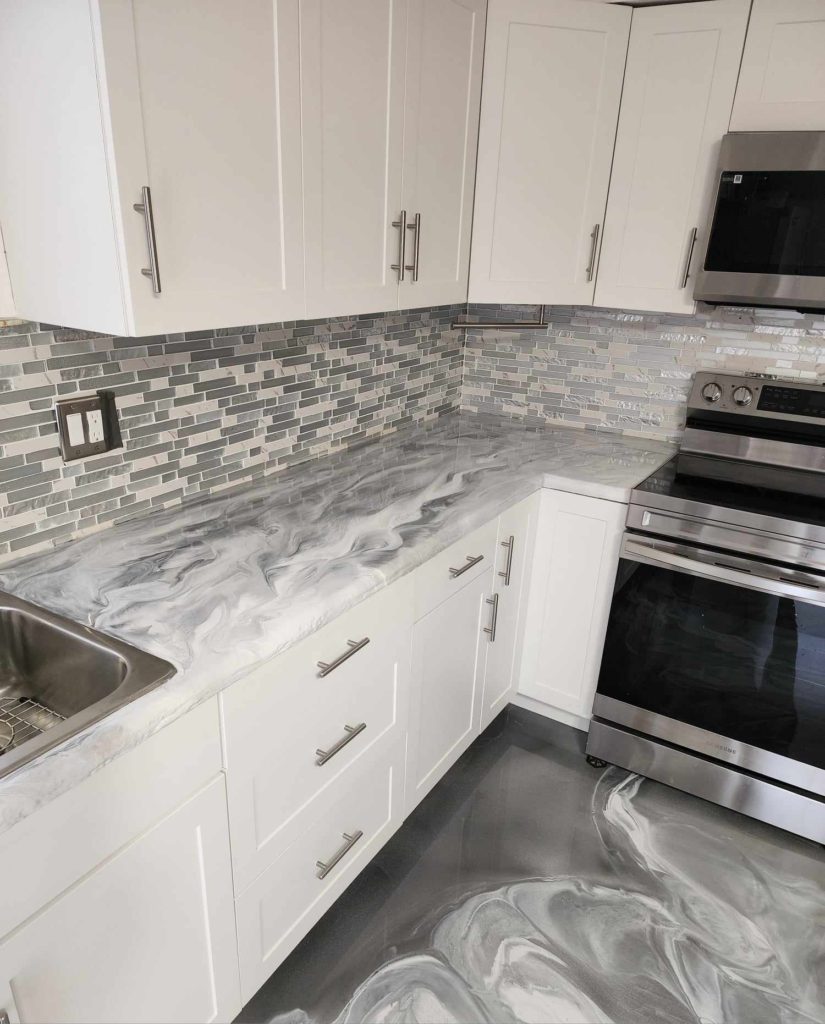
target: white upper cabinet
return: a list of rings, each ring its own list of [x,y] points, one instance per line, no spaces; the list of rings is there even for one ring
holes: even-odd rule
[[[3,242],[2,231],[0,231],[0,319],[15,317],[15,308],[12,289],[8,269]]]
[[[398,308],[398,272],[391,267],[398,261],[402,228],[392,224],[399,221],[401,199],[406,29],[406,0],[301,0],[301,63],[307,299],[309,315],[319,317]]]
[[[488,11],[469,297],[471,301],[583,304],[592,302],[601,229],[605,209],[631,18],[630,8],[578,0],[491,0]]]
[[[245,0],[242,17],[228,17],[225,0],[173,3],[163,0],[73,0],[42,6],[25,0],[0,0],[0,138],[15,156],[0,169],[0,211],[20,316],[114,333],[149,334],[298,317],[304,312],[301,200],[298,0]],[[19,83],[28,83],[21,103]]]
[[[688,267],[699,231],[704,229],[712,196],[719,141],[727,131],[748,19],[750,0],[712,0],[634,10],[595,299],[596,306],[693,313],[692,284]]]
[[[735,131],[825,130],[825,0],[754,0],[730,128]]]
[[[404,281],[399,289],[400,308],[459,303],[466,301],[484,39],[486,0],[409,0],[402,207],[408,219]]]

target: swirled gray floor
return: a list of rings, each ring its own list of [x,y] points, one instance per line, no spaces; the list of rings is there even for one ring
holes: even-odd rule
[[[583,760],[582,735],[519,711],[494,723],[240,1015],[239,1021],[316,1022],[579,1022],[731,1024],[819,1024],[825,1020],[825,853],[820,847],[618,769],[596,772]]]

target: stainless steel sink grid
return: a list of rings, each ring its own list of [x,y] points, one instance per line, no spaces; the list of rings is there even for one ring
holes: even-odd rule
[[[176,671],[171,664],[125,643],[9,595],[0,593],[0,777],[5,776],[168,679]]]

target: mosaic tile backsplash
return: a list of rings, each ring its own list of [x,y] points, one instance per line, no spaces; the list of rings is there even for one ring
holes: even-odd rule
[[[756,372],[825,382],[825,317],[722,309],[691,317],[549,306],[547,329],[511,332],[450,330],[450,322],[459,314],[488,320],[536,317],[536,306],[455,306],[286,324],[271,324],[148,338],[115,338],[42,325],[0,321],[0,561],[97,530],[142,511],[172,505],[362,441],[374,435],[461,409],[676,440],[683,428],[685,398],[691,376],[698,369]],[[102,388],[116,392],[125,448],[66,465],[60,459],[53,412],[54,400]]]
[[[693,374],[699,370],[758,373],[825,383],[825,315],[801,315],[786,311],[710,309],[693,317],[589,308],[548,307],[546,316],[551,325],[539,331],[466,331],[462,408],[478,412],[493,412],[538,422],[551,421],[677,441],[684,429],[685,401]],[[469,306],[469,316],[486,320],[537,318],[536,306]]]
[[[117,338],[29,323],[0,321],[0,560],[88,533],[144,510],[176,504],[193,494],[214,491],[418,421],[434,418],[459,406],[462,365],[462,333],[450,329],[451,320],[466,308],[457,306],[286,324],[249,326],[160,337]],[[55,400],[104,388],[116,392],[124,448],[64,465],[59,453],[53,409]]]

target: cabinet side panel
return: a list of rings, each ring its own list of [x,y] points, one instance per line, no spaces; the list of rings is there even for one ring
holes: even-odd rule
[[[28,319],[122,334],[126,326],[98,86],[94,33],[88,0],[0,0],[0,133],[4,157],[0,162],[0,214],[18,315]]]

